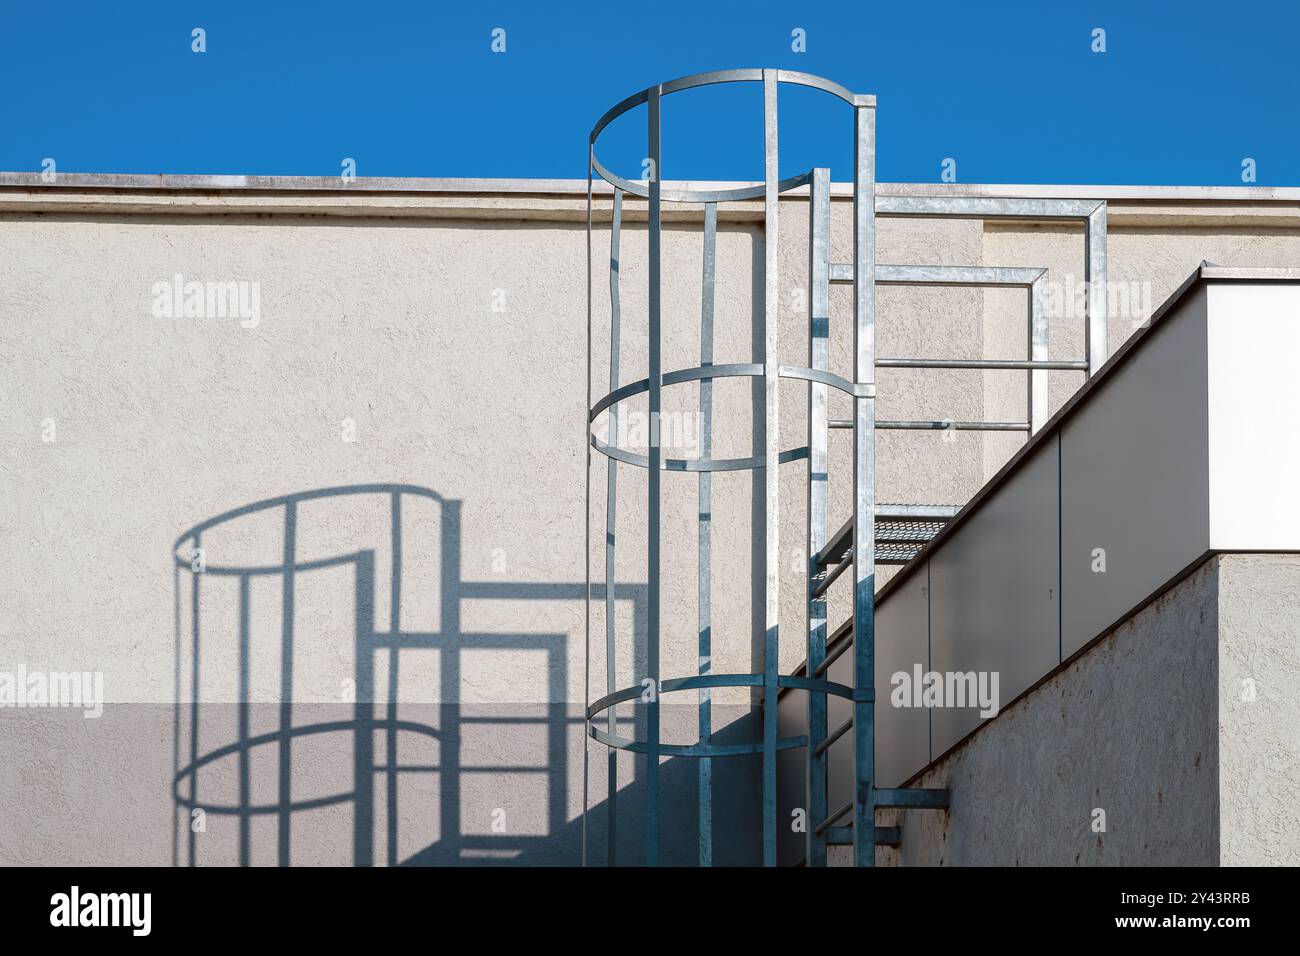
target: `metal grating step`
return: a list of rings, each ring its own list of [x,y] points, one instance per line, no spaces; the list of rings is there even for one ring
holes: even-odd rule
[[[959,512],[959,506],[935,505],[879,504],[876,510],[876,561],[881,564],[905,564]],[[822,592],[851,559],[852,539],[852,520],[845,522],[816,557],[813,570],[815,585]]]
[[[904,565],[913,559],[920,551],[924,543],[887,543],[881,542],[878,537],[875,556],[876,563],[880,565]]]

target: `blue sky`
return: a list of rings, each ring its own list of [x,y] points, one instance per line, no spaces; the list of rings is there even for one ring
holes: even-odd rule
[[[1299,2],[1203,3],[929,0],[911,3],[677,2],[592,5],[532,3],[276,2],[153,0],[8,3],[0,22],[0,170],[36,170],[51,156],[60,172],[337,175],[346,156],[356,160],[358,176],[583,177],[586,135],[604,109],[652,82],[709,69],[772,66],[814,72],[878,97],[878,177],[883,181],[939,182],[943,159],[954,158],[958,182],[1241,185],[1242,159],[1255,159],[1259,185],[1300,185]],[[761,178],[761,88],[747,85],[673,95],[664,101],[664,178]],[[847,109],[821,93],[797,90],[782,94],[782,176],[829,164],[834,180],[849,178]],[[639,176],[645,124],[639,112],[610,128],[601,158],[624,175]],[[191,52],[191,29],[206,30],[207,52]],[[1091,52],[1093,28],[1106,30],[1106,53]],[[506,53],[493,54],[491,31],[506,30]],[[806,53],[791,50],[793,29],[806,30]]]

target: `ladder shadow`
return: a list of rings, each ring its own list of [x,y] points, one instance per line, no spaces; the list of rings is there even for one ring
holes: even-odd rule
[[[574,784],[573,753],[581,753],[582,709],[566,703],[568,634],[464,626],[465,605],[503,609],[517,602],[582,601],[583,584],[463,580],[462,502],[410,484],[365,484],[312,490],[256,502],[209,518],[178,536],[174,551],[173,865],[230,864],[474,865],[518,861],[563,864],[580,863],[569,812]],[[346,546],[319,555],[307,543],[313,510],[333,508],[345,526],[359,525],[362,498],[387,504],[388,526],[381,541],[346,536]],[[221,557],[259,537],[248,521],[276,524],[275,558],[228,562]],[[519,703],[474,703],[472,699],[500,700],[499,690],[479,686],[494,673],[483,658],[499,658],[493,665],[519,693]],[[616,599],[632,602],[639,628],[644,618],[644,586],[617,585]],[[411,532],[420,505],[438,511],[435,534]],[[418,609],[437,625],[417,628],[404,623]],[[412,556],[437,559],[437,574],[412,566]]]

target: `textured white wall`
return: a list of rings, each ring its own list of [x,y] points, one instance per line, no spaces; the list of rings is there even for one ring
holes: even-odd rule
[[[1219,789],[1220,833],[1219,862],[1224,865],[1298,865],[1300,857],[1296,834],[1300,832],[1300,813],[1294,799],[1300,762],[1300,555],[1234,554],[1221,557],[1219,564]]]
[[[582,425],[586,344],[585,237],[576,200],[534,196],[131,194],[33,190],[0,202],[0,430],[0,554],[9,584],[0,603],[0,667],[103,672],[108,707],[97,722],[69,711],[0,709],[0,774],[9,810],[0,824],[0,858],[7,862],[165,862],[188,859],[188,828],[174,838],[172,775],[190,759],[195,660],[199,661],[198,755],[292,725],[339,720],[351,729],[292,740],[291,800],[362,791],[374,810],[358,814],[355,800],[293,811],[291,861],[575,861],[582,794],[581,704],[585,685]],[[715,671],[756,671],[749,579],[756,533],[750,475],[715,478]],[[1013,449],[964,432],[950,445],[924,433],[880,436],[880,500],[961,504]],[[1112,276],[1148,276],[1171,287],[1204,256],[1251,264],[1300,264],[1296,236],[1226,223],[1207,231],[1113,231]],[[1001,327],[982,293],[882,290],[879,354],[989,355]],[[1055,265],[1066,238],[1050,232],[985,230],[978,223],[888,222],[881,223],[881,262]],[[248,571],[248,717],[240,729],[240,575],[201,579],[198,654],[194,653],[192,581],[173,561],[177,536],[204,520],[278,496],[362,484],[376,491],[303,501],[296,510],[294,559],[338,563],[295,573],[287,628],[284,556],[283,506],[242,515],[204,534],[207,561]],[[695,477],[665,477],[664,676],[695,668]],[[717,361],[754,361],[750,299],[762,261],[762,228],[748,208],[719,227]],[[972,373],[881,373],[879,414],[891,417],[998,417],[989,378]],[[680,222],[665,238],[665,369],[698,363],[700,238],[695,226]],[[620,469],[619,682],[637,680],[634,645],[644,588],[644,474]],[[261,321],[155,318],[152,285],[173,277],[258,283]],[[803,463],[784,470],[782,670],[802,659]],[[373,682],[374,719],[410,719],[425,729],[399,732],[397,783],[357,787],[356,682]],[[632,221],[624,234],[624,380],[644,374],[644,224]],[[753,391],[739,379],[715,387],[718,453],[750,454]],[[806,286],[804,203],[783,202],[782,295]],[[274,806],[283,794],[274,738],[249,750],[249,801]],[[238,805],[240,769],[236,751],[204,769],[198,799]],[[239,819],[211,822],[195,840],[197,861],[239,860]],[[605,384],[604,227],[596,234],[595,396]],[[832,296],[832,368],[848,373],[850,295],[841,288]],[[593,464],[592,577],[603,579],[604,459]],[[275,812],[247,823],[251,862],[280,859]],[[782,444],[803,445],[803,386],[783,384]],[[847,515],[847,436],[833,438],[832,525]],[[783,302],[782,361],[806,364],[805,319]],[[604,692],[603,607],[593,604],[592,697]],[[849,204],[834,201],[833,258],[850,258]],[[694,739],[694,697],[672,712],[670,741]],[[746,694],[718,694],[718,728],[747,712]],[[694,770],[678,768],[666,792],[689,810]],[[604,798],[604,749],[592,745],[592,806]],[[393,553],[393,486],[420,489],[402,496],[400,557]],[[695,409],[696,387],[667,391],[666,408]],[[640,824],[628,809],[619,835],[633,855]],[[671,850],[690,860],[694,835],[686,822]],[[593,816],[593,859],[603,859],[603,818]],[[291,645],[293,713],[281,711]],[[356,599],[366,566],[373,567],[373,600]],[[380,730],[373,760],[385,764],[389,737]],[[634,760],[620,757],[621,782],[633,780]],[[373,822],[374,839],[358,839],[359,819]],[[754,768],[740,760],[736,787]]]

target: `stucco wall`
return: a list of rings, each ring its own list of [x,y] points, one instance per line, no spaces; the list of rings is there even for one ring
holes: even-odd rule
[[[1300,832],[1300,809],[1296,806],[1297,767],[1300,762],[1300,555],[1231,555],[1219,559],[1219,719],[1220,863],[1227,865],[1297,865],[1300,861],[1296,834]]]
[[[103,672],[107,709],[97,721],[68,710],[0,710],[0,772],[7,809],[0,823],[0,860],[22,862],[185,862],[189,827],[177,829],[172,777],[196,755],[272,734],[248,759],[252,805],[351,794],[337,805],[293,809],[291,861],[453,861],[576,862],[583,800],[581,710],[587,679],[582,596],[586,318],[583,203],[570,192],[94,190],[33,188],[2,180],[0,192],[0,430],[0,560],[11,583],[0,603],[0,668]],[[1291,201],[1268,231],[1227,218],[1190,234],[1178,222],[1127,233],[1113,216],[1112,273],[1173,283],[1203,258],[1300,265]],[[750,558],[761,539],[751,475],[714,478],[714,671],[757,671]],[[981,292],[881,290],[879,354],[977,356],[1001,348],[1002,325]],[[1013,448],[964,432],[949,444],[925,433],[880,436],[880,500],[962,504]],[[1055,265],[1066,238],[1044,230],[994,232],[975,223],[882,222],[881,262]],[[695,670],[695,476],[665,476],[664,676]],[[754,361],[753,290],[761,281],[763,232],[749,205],[720,223],[716,361]],[[619,469],[619,683],[637,683],[644,614],[644,474]],[[999,417],[997,386],[979,373],[880,374],[881,417]],[[700,238],[693,222],[674,220],[665,241],[665,369],[698,364]],[[803,657],[804,465],[782,472],[782,670]],[[188,279],[258,283],[260,320],[156,318],[152,285],[180,273]],[[782,202],[782,361],[805,365],[805,203]],[[623,254],[624,381],[645,374],[644,222],[630,209]],[[752,454],[753,386],[738,379],[715,386],[717,454]],[[380,727],[369,750],[360,728],[407,714],[397,749],[402,795],[394,805],[386,778],[364,785],[357,761],[389,766],[389,731]],[[593,395],[606,391],[605,226],[597,231]],[[234,571],[200,580],[176,561],[178,538],[201,521],[243,510],[202,534],[206,561]],[[199,862],[239,858],[239,826],[212,813],[195,851]],[[686,814],[667,855],[691,858],[693,770],[671,770],[669,791]],[[604,459],[592,465],[592,578],[603,588]],[[248,824],[251,862],[282,860],[279,810]],[[848,373],[849,292],[832,293],[832,368]],[[832,523],[847,515],[848,434],[833,436]],[[804,444],[803,386],[783,385],[782,443]],[[238,806],[240,772],[207,763],[198,791]],[[747,695],[717,693],[716,727],[743,735]],[[592,604],[591,697],[604,693],[602,601]],[[832,258],[850,258],[849,202],[833,202]],[[288,547],[285,504],[251,511],[255,503],[322,489],[354,489],[295,503]],[[669,741],[694,740],[693,698],[671,710]],[[619,836],[633,861],[640,832],[631,792]],[[603,800],[604,748],[591,746],[591,806]],[[696,409],[692,385],[665,392],[666,408]],[[320,722],[341,724],[334,734],[273,735]],[[277,757],[283,744],[295,754],[287,784]],[[619,780],[635,780],[635,760],[623,755]],[[737,788],[754,778],[742,761],[733,771]],[[377,836],[359,839],[357,820],[371,820]],[[400,832],[384,829],[391,814],[410,821]]]

